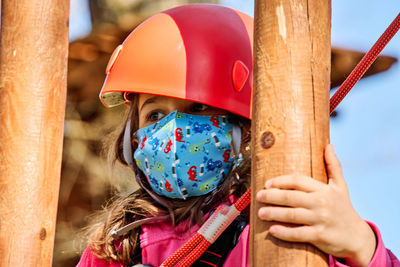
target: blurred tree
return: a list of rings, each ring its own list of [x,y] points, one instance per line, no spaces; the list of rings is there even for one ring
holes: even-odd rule
[[[218,0],[161,0],[89,0],[89,4],[91,12],[92,23],[95,30],[103,24],[105,23],[109,23],[117,25],[123,29],[126,30],[130,29],[144,19],[154,14],[166,9],[185,4],[194,3],[218,3]]]

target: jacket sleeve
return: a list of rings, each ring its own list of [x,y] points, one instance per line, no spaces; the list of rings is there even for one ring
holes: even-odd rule
[[[91,247],[87,247],[83,253],[79,262],[76,266],[77,267],[123,267],[124,265],[120,263],[112,262],[101,259],[95,256],[90,248]]]
[[[393,253],[389,250],[385,248],[381,235],[377,227],[372,223],[367,221],[367,222],[375,233],[377,241],[377,246],[375,252],[371,261],[367,267],[400,267],[400,262]],[[238,244],[235,247],[229,254],[223,266],[243,266],[241,267],[249,266],[248,258],[249,226],[248,224],[240,236]],[[352,267],[342,263],[336,258],[330,255],[329,258],[329,266],[332,267]]]
[[[368,266],[369,267],[400,267],[400,263],[399,261],[393,253],[389,250],[385,248],[381,235],[378,228],[372,223],[367,221],[371,228],[374,232],[376,237],[377,242],[377,246],[375,252],[371,261]],[[343,263],[342,263],[336,258],[330,255],[329,258],[329,266],[332,267],[347,267],[350,266]]]

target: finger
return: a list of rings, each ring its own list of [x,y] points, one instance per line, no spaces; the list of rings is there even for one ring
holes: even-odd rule
[[[334,182],[332,183],[341,184],[345,184],[345,183],[342,172],[341,165],[334,151],[333,145],[329,144],[328,144],[325,149],[325,161],[327,172],[328,177],[329,179],[329,183]]]
[[[315,223],[316,221],[314,213],[307,209],[301,208],[296,208],[274,207],[263,207],[259,209],[258,215],[260,219],[268,221],[273,221],[289,223],[298,224],[302,224],[311,225]]]
[[[322,185],[323,186],[325,185],[324,184],[310,177],[302,175],[284,175],[286,176],[281,176],[268,180],[265,185],[266,188],[270,188],[291,189],[298,190],[306,192],[311,192],[318,191]]]
[[[289,190],[285,190],[273,188],[271,189],[262,190],[257,193],[256,198],[259,202],[266,204],[270,204],[283,206],[298,207],[307,208],[311,208],[313,204],[312,201],[311,196],[307,193],[301,191]]]
[[[270,227],[269,231],[273,236],[277,238],[285,241],[296,242],[308,242],[310,243],[314,241],[316,236],[312,226],[286,226],[278,224],[275,224]]]

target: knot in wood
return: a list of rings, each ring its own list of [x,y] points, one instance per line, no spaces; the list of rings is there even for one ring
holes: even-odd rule
[[[45,228],[41,228],[39,236],[40,240],[45,240],[47,233]]]
[[[264,132],[261,137],[261,145],[264,149],[268,149],[272,147],[274,145],[275,141],[274,135],[269,131],[265,132]]]

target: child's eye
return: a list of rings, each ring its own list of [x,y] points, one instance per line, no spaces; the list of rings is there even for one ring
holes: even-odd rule
[[[207,105],[199,103],[195,103],[191,108],[191,111],[194,112],[201,112],[206,110],[210,107]]]
[[[157,111],[152,111],[154,112],[150,112],[147,117],[147,121],[154,122],[155,122],[163,118],[165,115],[164,113]]]

